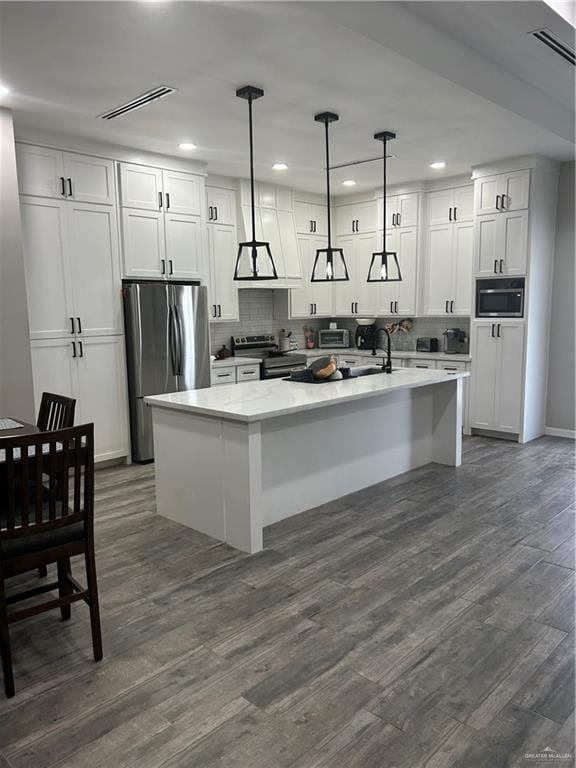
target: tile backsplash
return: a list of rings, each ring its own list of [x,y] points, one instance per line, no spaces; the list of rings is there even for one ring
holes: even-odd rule
[[[268,289],[241,289],[239,293],[239,308],[240,318],[239,322],[217,323],[210,323],[211,349],[214,354],[224,343],[229,349],[231,336],[236,335],[240,332],[252,335],[268,333],[279,333],[280,329],[291,330],[300,347],[304,347],[304,326],[311,328],[316,332],[319,328],[328,328],[328,318],[316,319],[282,321],[274,318],[273,307],[273,291]],[[470,322],[469,318],[423,318],[415,318],[411,332],[407,334],[399,332],[392,335],[392,348],[399,351],[415,351],[417,337],[437,337],[442,349],[442,332],[448,328],[459,328],[469,334]],[[334,318],[338,323],[338,327],[349,329],[352,341],[356,327],[356,321],[350,318]],[[381,325],[394,320],[381,318],[377,323]]]

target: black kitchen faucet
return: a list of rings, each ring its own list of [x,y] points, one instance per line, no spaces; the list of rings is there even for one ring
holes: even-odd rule
[[[388,330],[384,327],[376,327],[372,335],[372,355],[376,357],[377,342],[379,337],[379,333],[382,332],[386,333],[387,339],[387,348],[386,359],[382,366],[382,371],[389,374],[392,373],[391,344],[391,336]]]

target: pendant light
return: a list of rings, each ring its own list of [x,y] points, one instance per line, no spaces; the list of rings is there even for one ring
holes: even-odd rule
[[[387,131],[374,134],[374,139],[383,142],[383,202],[382,206],[383,218],[383,240],[382,251],[373,253],[368,273],[367,282],[395,282],[402,281],[402,278],[397,253],[386,249],[386,203],[387,181],[387,141],[396,137],[395,133]]]
[[[327,248],[317,249],[310,282],[325,282],[348,281],[349,276],[342,248],[333,248],[331,238],[330,160],[329,155],[329,124],[340,119],[336,113],[325,112],[315,115],[315,121],[323,123],[325,127],[326,176],[327,214],[327,224],[328,244]]]
[[[250,178],[251,202],[251,234],[253,238],[249,241],[240,243],[235,267],[234,276],[234,281],[247,281],[278,280],[278,275],[272,255],[269,242],[257,241],[255,235],[256,228],[255,223],[254,158],[253,139],[253,120],[252,107],[253,101],[263,96],[265,91],[257,87],[248,85],[240,88],[236,91],[236,96],[248,101],[249,113]],[[246,264],[246,269],[241,268]]]

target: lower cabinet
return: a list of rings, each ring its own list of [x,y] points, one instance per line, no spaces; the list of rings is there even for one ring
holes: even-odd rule
[[[260,368],[258,363],[249,364],[234,366],[235,365],[226,366],[212,367],[211,372],[211,385],[214,386],[224,384],[241,383],[245,381],[260,380]]]
[[[45,339],[31,342],[35,402],[37,410],[44,390],[76,398],[75,424],[93,422],[95,434],[95,459],[101,461],[126,456],[129,452],[127,421],[127,401],[125,371],[124,340],[122,336],[84,337],[77,336],[70,339]]]
[[[520,434],[521,426],[523,391],[522,393],[525,327],[523,322],[510,321],[490,322],[472,322],[471,337],[475,374],[472,378],[471,387],[470,421],[471,427]]]

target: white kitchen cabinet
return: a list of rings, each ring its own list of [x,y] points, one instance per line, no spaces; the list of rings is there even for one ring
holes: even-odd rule
[[[236,375],[234,366],[211,368],[211,386],[226,384],[236,383]]]
[[[413,227],[418,225],[418,193],[405,193],[403,194],[387,196],[386,201],[386,229],[398,227]],[[378,226],[381,226],[382,218],[382,200],[378,200]]]
[[[232,226],[236,226],[236,198],[235,191],[230,189],[214,187],[206,187],[207,199],[208,221],[220,224]]]
[[[377,228],[377,204],[375,200],[367,202],[342,205],[336,208],[336,228],[335,230],[337,235],[345,235],[353,233],[369,233],[374,232]]]
[[[75,424],[93,422],[95,434],[95,460],[100,461],[128,455],[128,444],[124,347],[123,337],[119,336],[81,338],[32,341],[31,347],[35,402],[38,410],[43,391],[53,391],[76,399]]]
[[[334,312],[336,316],[370,316],[376,314],[378,302],[378,284],[367,282],[368,271],[372,255],[379,247],[377,234],[373,233],[353,235],[338,238],[337,246],[343,249],[350,279],[343,282],[334,282]]]
[[[193,174],[167,170],[162,170],[164,197],[164,209],[171,214],[200,217],[202,213],[202,205],[203,185],[200,177]]]
[[[294,210],[296,230],[299,234],[310,234],[327,235],[327,210],[326,206],[307,202],[295,201],[294,206]]]
[[[517,211],[529,208],[530,188],[530,170],[521,170],[511,172],[478,178],[475,183],[475,211],[477,215],[502,213],[508,211]]]
[[[279,319],[290,319],[316,317],[330,317],[334,316],[333,303],[333,284],[326,282],[310,282],[317,249],[326,247],[325,238],[312,235],[298,235],[297,242],[302,273],[302,281],[300,285],[287,291],[276,291],[274,298],[274,308],[275,316]]]
[[[428,226],[424,259],[424,314],[428,316],[452,315],[459,316],[469,315],[471,311],[473,244],[474,225],[471,221]]]
[[[164,215],[166,272],[169,277],[185,280],[201,280],[206,279],[208,268],[203,245],[203,223],[199,218],[190,216],[167,213]]]
[[[160,278],[167,275],[164,232],[164,215],[158,211],[123,208],[122,213],[122,228],[124,276],[130,278]]]
[[[260,368],[259,364],[252,364],[240,365],[236,366],[236,383],[241,383],[247,381],[256,380],[260,380]]]
[[[210,319],[222,321],[239,321],[239,304],[237,283],[233,279],[238,246],[235,227],[218,224],[213,224],[207,226],[208,234],[208,248],[210,264],[210,298],[211,310]]]
[[[528,210],[509,213],[489,214],[477,217],[475,237],[476,270],[477,276],[514,275],[526,275],[528,247]]]
[[[444,224],[456,221],[469,221],[473,219],[474,211],[474,188],[471,184],[470,186],[461,187],[431,192],[426,195],[427,203],[427,225],[433,225]]]
[[[32,339],[64,337],[80,332],[89,335],[117,334],[122,332],[120,291],[121,283],[115,207],[53,200],[37,197],[21,196],[21,208],[24,254],[29,310],[30,335]]]
[[[53,149],[25,144],[17,143],[17,159],[18,181],[20,194],[61,199],[71,199],[82,202],[106,204],[115,204],[114,165],[112,160],[75,153],[68,153]]]
[[[471,330],[472,342],[472,354],[474,361],[474,375],[471,381],[470,404],[470,416],[471,426],[476,428],[515,433],[519,433],[521,428],[522,391],[525,329],[524,322],[507,321],[495,322],[473,321]]]
[[[120,163],[120,203],[125,208],[133,208],[143,210],[160,211],[163,207],[163,189],[162,170],[158,168],[136,164]]]
[[[388,231],[386,236],[387,250],[391,252],[396,252],[399,262],[402,280],[397,282],[372,283],[377,298],[376,312],[380,316],[397,315],[407,316],[416,314],[417,282],[418,228],[402,228]],[[378,235],[378,250],[381,246],[381,231]]]
[[[416,359],[411,359],[407,361],[408,363],[407,367],[413,368],[424,369],[436,369],[436,362],[432,360],[430,361],[420,361]]]

